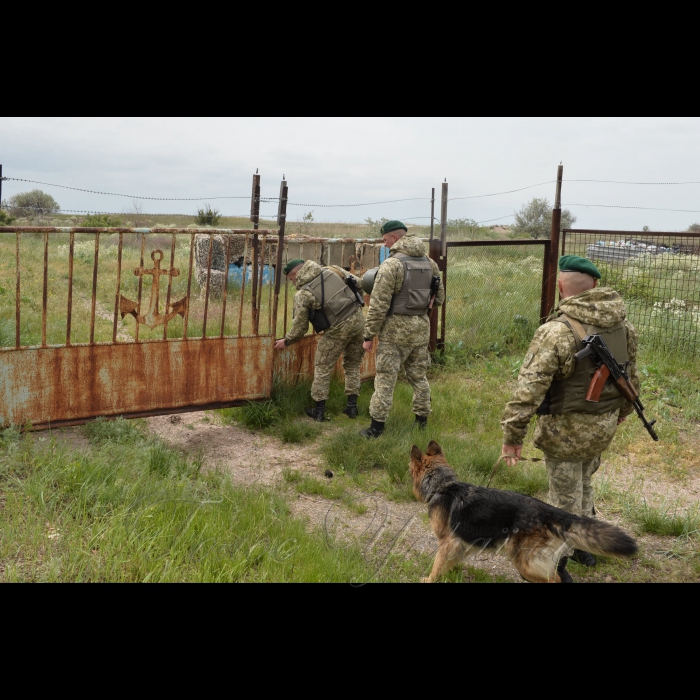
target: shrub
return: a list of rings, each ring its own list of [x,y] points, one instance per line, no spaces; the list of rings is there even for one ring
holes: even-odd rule
[[[548,200],[535,198],[522,208],[520,212],[515,214],[516,224],[511,231],[513,236],[526,233],[536,240],[540,238],[550,238],[551,234],[553,208]],[[562,210],[561,229],[571,229],[577,220],[568,210]]]
[[[207,204],[205,209],[199,209],[197,216],[195,219],[195,223],[200,226],[218,226],[221,219],[221,214],[217,209],[212,209],[210,205]]]
[[[20,217],[30,217],[40,215],[48,215],[60,213],[60,207],[54,198],[40,190],[34,190],[30,192],[17,194],[12,197],[3,205],[12,215]]]
[[[118,228],[122,226],[122,222],[120,219],[104,214],[99,215],[97,214],[87,215],[82,221],[80,225],[85,228]]]
[[[7,212],[0,210],[0,226],[9,226],[13,224],[16,220],[14,217],[10,216]]]

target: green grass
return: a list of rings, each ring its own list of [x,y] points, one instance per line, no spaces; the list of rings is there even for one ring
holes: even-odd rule
[[[0,580],[11,582],[366,582],[377,575],[357,548],[331,548],[323,536],[308,532],[304,523],[291,517],[286,499],[274,491],[237,489],[222,474],[200,474],[200,465],[159,443],[148,440],[118,423],[112,423],[112,434],[103,426],[91,434],[91,447],[79,452],[69,450],[53,439],[6,431],[0,440]],[[405,580],[401,574],[384,573],[388,580]]]

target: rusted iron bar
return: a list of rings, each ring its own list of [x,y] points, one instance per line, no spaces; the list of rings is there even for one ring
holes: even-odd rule
[[[69,269],[67,313],[67,320],[66,343],[67,347],[71,345],[72,318],[73,298],[73,287],[74,265],[75,233],[70,233],[69,254]]]
[[[221,330],[220,337],[225,338],[225,327],[227,304],[229,278],[230,266],[231,262],[230,260],[231,238],[230,235],[227,239],[225,266],[225,275],[223,292],[222,305]]]
[[[119,233],[118,253],[117,276],[117,286],[115,308],[113,327],[113,343],[118,343],[118,324],[120,311],[121,293],[121,274],[123,254],[123,239],[124,233]]]
[[[449,191],[449,186],[446,181],[442,186],[442,195],[441,218],[441,232],[442,254],[443,258],[447,256],[447,231],[448,213]]]
[[[144,275],[139,273],[138,294],[138,314],[142,314],[142,301],[143,281]],[[143,271],[145,264],[145,240],[146,242],[145,234],[141,234],[140,265],[140,270]],[[137,317],[136,321],[135,336],[135,342],[139,343],[140,337],[140,324]]]
[[[47,347],[47,323],[48,287],[48,257],[49,239],[48,234],[44,234],[44,260],[43,283],[42,310],[42,347]]]
[[[183,337],[186,341],[188,338],[190,306],[190,305],[194,260],[195,236],[192,232],[191,239],[190,252],[187,295],[187,303],[184,321]]]
[[[20,268],[21,248],[21,232],[17,230],[16,235],[16,348],[21,348],[21,272]]]
[[[542,324],[546,322],[550,312],[548,308],[549,269],[549,262],[551,255],[551,241],[545,240],[542,282],[541,305],[540,319]]]
[[[542,240],[518,239],[519,240],[495,241],[497,240],[481,241],[448,242],[447,247],[452,248],[478,247],[489,246],[487,247],[498,246],[545,246],[550,242],[546,239]]]
[[[264,269],[266,258],[266,250],[267,240],[266,236],[263,236],[261,248],[261,254],[259,274],[258,296],[257,307],[259,315],[262,308],[262,299],[264,283]],[[259,322],[257,331],[256,329],[256,334],[259,335]]]
[[[435,188],[432,188],[431,207],[431,213],[430,236],[430,242],[434,241],[435,218],[434,213],[435,215]]]
[[[253,223],[256,230],[259,228],[260,212],[261,188],[261,177],[257,172],[253,177],[251,207],[251,222]]]
[[[208,259],[207,278],[205,292],[204,314],[202,338],[206,339],[209,302],[210,294],[212,272],[213,254],[214,243],[213,234],[210,234]]]
[[[95,252],[93,272],[92,294],[91,313],[90,338],[90,344],[94,346],[95,338],[95,329],[96,313],[97,293],[98,271],[99,261],[100,239],[100,235],[98,232],[95,237]]]
[[[547,317],[554,308],[556,303],[556,285],[559,257],[561,231],[562,209],[562,191],[564,167],[560,164],[558,171],[555,200],[555,205],[553,210],[550,253],[548,261],[548,276],[547,307],[546,311]]]
[[[78,234],[94,234],[98,233],[117,234],[164,234],[189,235],[194,234],[233,235],[246,235],[252,233],[251,229],[186,229],[158,228],[145,229],[123,228],[93,228],[71,227],[25,227],[9,226],[0,228],[0,233],[34,233],[65,234],[72,232]],[[273,229],[258,230],[259,235],[277,236],[278,231]]]
[[[259,255],[259,242],[258,235],[256,232],[253,238],[253,262],[251,278],[252,276],[252,315],[253,335],[258,337],[259,325],[259,314],[257,306],[258,290],[258,277]]]
[[[288,183],[284,177],[280,187],[280,194],[278,210],[278,224],[279,228],[275,275],[275,287],[270,334],[275,338],[277,334],[279,301],[283,270],[283,259],[285,251],[285,238],[287,211],[288,191]],[[285,287],[285,315],[284,326],[286,334],[287,296]]]
[[[246,235],[245,242],[243,262],[242,273],[242,281],[240,303],[238,325],[238,337],[242,337],[242,326],[244,309],[244,305],[246,286],[247,271],[248,267],[249,235]]]
[[[165,311],[166,317],[170,313],[170,309],[172,298],[173,274],[168,274],[168,283],[166,307]],[[176,240],[176,236],[172,235],[171,247],[170,270],[172,271],[175,266]],[[168,331],[169,321],[166,320],[164,324],[163,336],[163,340],[168,340]]]

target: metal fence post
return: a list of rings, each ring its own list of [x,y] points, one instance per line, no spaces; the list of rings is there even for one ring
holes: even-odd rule
[[[0,166],[0,208],[2,204],[2,193],[3,173],[3,167],[1,163]]]
[[[286,220],[287,216],[288,186],[286,179],[283,179],[281,184],[278,219],[279,232],[278,239],[278,246],[275,277],[275,287],[273,313],[273,337],[276,341],[277,327],[277,320],[282,277],[282,270],[285,241]]]
[[[434,213],[435,215],[435,188],[432,189],[431,206],[431,213],[430,236],[430,242],[434,241],[434,231],[435,227],[434,226],[435,218]],[[1,175],[1,165],[0,167],[0,177]]]
[[[259,244],[259,240],[257,232],[259,230],[260,208],[261,186],[261,177],[257,172],[253,177],[251,208],[251,222],[253,222],[255,231],[253,243],[252,287],[252,313],[253,335],[258,336],[259,332],[258,284]],[[244,275],[247,265],[247,261],[244,261]]]
[[[546,273],[548,281],[547,285],[546,308],[544,309],[543,316],[548,316],[551,311],[555,308],[557,285],[556,286],[559,257],[561,230],[562,208],[562,196],[563,174],[564,168],[561,164],[558,169],[557,185],[554,210],[553,208],[551,239]]]

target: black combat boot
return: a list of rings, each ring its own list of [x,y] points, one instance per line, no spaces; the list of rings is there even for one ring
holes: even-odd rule
[[[385,423],[378,422],[373,419],[372,424],[370,428],[361,432],[359,436],[370,439],[375,439],[380,437],[383,435],[385,428]]]
[[[308,409],[306,412],[307,416],[319,423],[325,422],[325,417],[326,401],[322,401],[320,402],[316,402],[316,407],[312,409]]]
[[[358,396],[348,396],[348,403],[346,409],[342,412],[347,416],[352,419],[357,419],[358,415]]]
[[[585,567],[592,568],[596,567],[598,562],[595,556],[587,552],[580,550],[575,550],[574,554],[572,557],[572,561]]]
[[[415,426],[419,428],[419,430],[424,431],[427,429],[428,421],[428,416],[420,416],[416,415]]]
[[[567,567],[569,560],[568,558],[562,558],[559,563],[557,570],[562,584],[572,584],[574,583],[573,579],[567,570]]]

